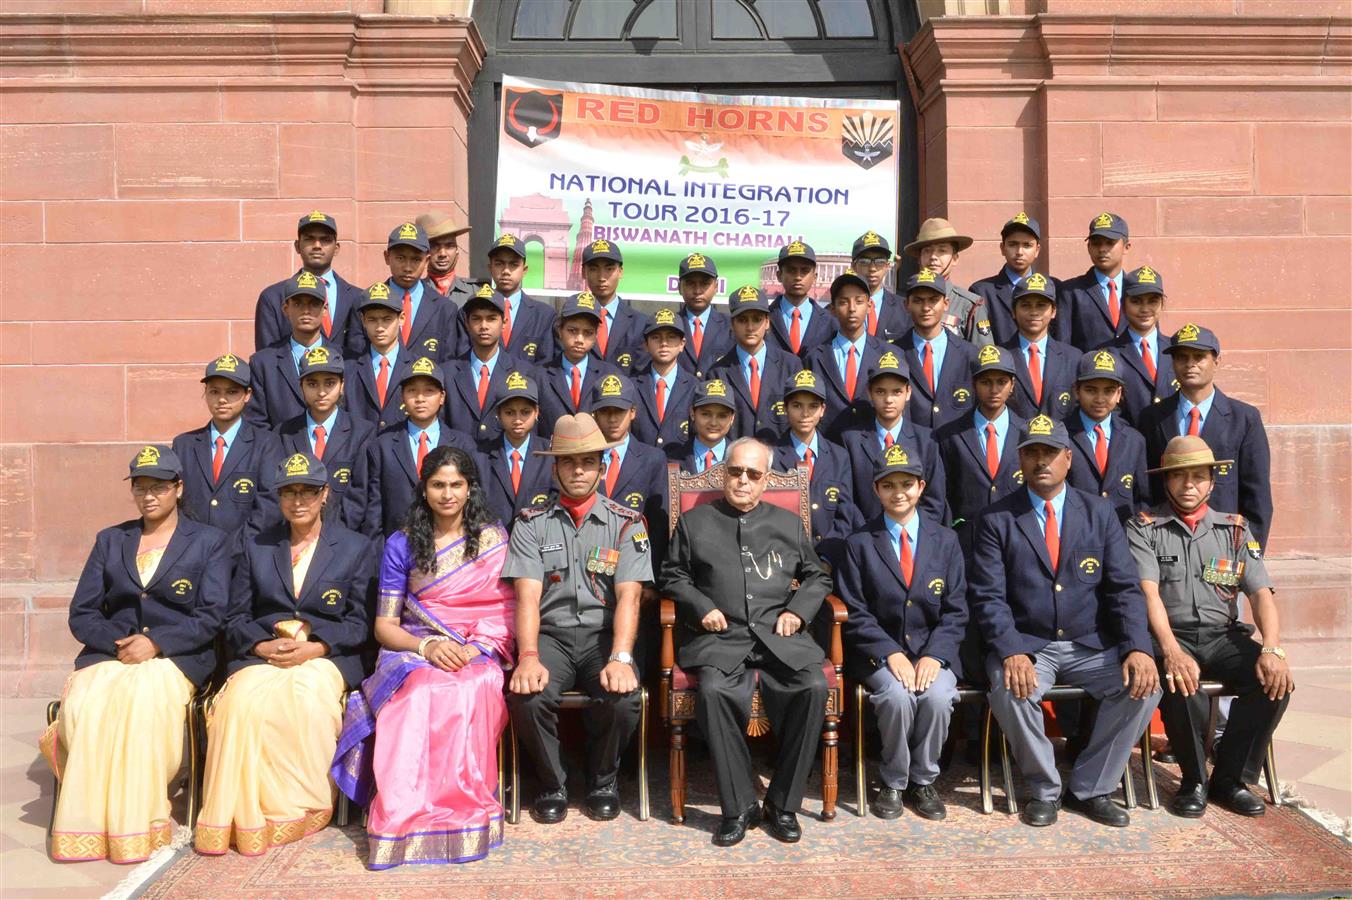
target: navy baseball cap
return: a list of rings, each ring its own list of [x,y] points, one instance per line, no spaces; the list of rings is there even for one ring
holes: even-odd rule
[[[1029,421],[1020,429],[1017,450],[1034,445],[1043,445],[1061,449],[1068,449],[1071,445],[1066,427],[1062,422],[1054,420],[1045,414],[1039,414]]]
[[[971,374],[973,378],[986,372],[1001,372],[1013,375],[1017,375],[1013,354],[1009,349],[995,345],[986,345],[981,347],[971,365]]]
[[[1138,296],[1153,294],[1165,295],[1164,285],[1162,275],[1149,266],[1143,266],[1126,274],[1124,281],[1124,295],[1129,296]]]
[[[387,243],[387,250],[401,245],[409,246],[424,252],[428,252],[430,248],[429,240],[425,231],[419,226],[412,222],[405,222],[390,232]]]
[[[1172,344],[1160,351],[1168,354],[1180,349],[1187,349],[1209,351],[1219,356],[1220,348],[1218,339],[1212,330],[1191,323],[1187,323],[1172,335]]]
[[[1103,212],[1093,219],[1089,226],[1089,233],[1086,239],[1098,236],[1106,237],[1112,240],[1127,239],[1129,235],[1127,222],[1115,213]]]
[[[795,240],[781,247],[778,254],[778,264],[782,265],[786,261],[792,259],[801,259],[816,264],[815,249],[803,242]]]
[[[307,375],[324,373],[335,374],[342,376],[344,372],[344,360],[338,352],[322,345],[312,348],[303,354],[299,367],[299,377],[303,380]]]
[[[129,474],[125,480],[130,480],[140,476],[172,481],[181,478],[182,466],[176,454],[170,447],[163,445],[147,445],[137,452],[129,464]]]
[[[289,485],[300,485],[323,486],[328,485],[328,474],[325,465],[310,452],[299,451],[279,462],[276,472],[275,488],[279,488]]]
[[[637,407],[637,392],[631,381],[614,374],[610,374],[602,378],[593,391],[587,410],[593,412],[605,408],[616,408],[631,409]]]
[[[882,252],[890,261],[892,254],[888,241],[875,231],[869,230],[855,240],[851,253],[851,259],[860,257],[864,252]]]
[[[364,298],[359,307],[359,311],[376,306],[392,310],[396,312],[402,312],[402,301],[393,298],[392,293],[387,283],[383,281],[374,284],[364,291]]]
[[[919,289],[929,289],[943,295],[947,296],[949,288],[949,282],[945,277],[928,269],[922,269],[908,279],[906,291],[907,295]]]
[[[730,395],[727,383],[718,378],[697,385],[692,403],[692,409],[708,405],[720,405],[735,411],[735,403]]]
[[[909,367],[905,359],[896,352],[890,350],[882,354],[876,365],[869,370],[868,379],[870,384],[877,378],[884,376],[891,375],[901,378],[909,383],[910,379]]]
[[[319,210],[314,211],[298,219],[297,228],[298,233],[308,226],[315,225],[319,225],[327,228],[334,232],[336,237],[338,230],[337,223],[335,218]]]
[[[729,295],[729,317],[734,318],[743,313],[751,311],[760,311],[769,314],[769,303],[764,291],[753,285],[743,285]]]
[[[246,361],[232,354],[227,353],[206,364],[205,374],[201,380],[204,384],[211,377],[223,377],[243,386],[251,387],[251,369]]]
[[[622,255],[618,246],[612,242],[604,239],[597,239],[584,247],[582,261],[584,265],[594,260],[610,260],[622,265],[623,261]]]
[[[504,382],[502,390],[495,404],[495,408],[508,400],[518,398],[525,399],[538,405],[538,388],[535,381],[520,371],[516,370],[510,372]]]
[[[567,297],[559,313],[559,321],[578,316],[587,316],[593,318],[599,324],[601,320],[601,314],[597,300],[590,291],[584,291]]]
[[[482,284],[471,297],[466,300],[462,308],[466,314],[475,306],[488,306],[501,314],[505,314],[507,299],[499,292],[494,289],[491,284]]]
[[[784,390],[784,396],[786,400],[792,393],[807,392],[825,401],[827,399],[824,385],[821,378],[811,369],[804,369],[795,373],[787,379]]]
[[[307,270],[302,270],[287,280],[284,289],[284,299],[301,295],[309,296],[327,303],[327,294],[322,280]]]
[[[525,242],[515,235],[510,233],[505,233],[497,237],[488,253],[490,257],[499,250],[507,250],[526,260],[526,247]]]
[[[919,454],[899,443],[895,443],[874,458],[873,479],[875,483],[889,475],[897,473],[911,474],[919,478],[923,476],[923,466]]]
[[[1035,295],[1045,298],[1056,304],[1056,292],[1054,283],[1045,275],[1035,272],[1022,279],[1014,289],[1012,300],[1015,304],[1023,296]]]
[[[699,252],[690,254],[681,261],[678,270],[678,280],[692,274],[703,274],[717,279],[717,270],[714,260],[710,257]]]
[[[416,377],[426,377],[431,379],[444,389],[445,381],[442,368],[429,358],[425,357],[420,357],[411,364],[405,371],[400,380],[401,387]]]
[[[852,269],[848,268],[833,280],[830,287],[830,297],[834,300],[838,294],[840,289],[847,285],[856,285],[867,294],[871,292],[866,280]]]
[[[1096,379],[1102,379],[1114,381],[1118,383],[1124,383],[1120,360],[1113,354],[1105,349],[1090,351],[1083,354],[1078,363],[1075,383],[1079,383]]]
[[[677,315],[673,309],[665,307],[656,311],[651,320],[645,324],[644,333],[645,338],[659,330],[666,329],[674,330],[684,337],[685,333],[684,323],[682,317]]]
[[[1040,223],[1028,216],[1026,212],[1021,211],[1003,225],[1000,233],[1002,240],[1012,232],[1019,230],[1027,231],[1040,242],[1041,238]]]

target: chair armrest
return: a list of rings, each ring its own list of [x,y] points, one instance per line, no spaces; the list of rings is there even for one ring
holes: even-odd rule
[[[664,629],[670,629],[676,623],[676,609],[674,604],[674,600],[668,597],[659,597],[659,622]]]
[[[831,608],[833,623],[837,625],[846,621],[848,616],[846,607],[842,600],[837,596],[833,594],[827,594],[826,601]]]
[[[660,657],[660,664],[663,676],[669,675],[674,665],[674,636],[673,631],[676,620],[676,610],[673,599],[662,596],[659,600],[659,620],[661,628]]]
[[[847,611],[842,599],[832,594],[827,594],[826,601],[831,609],[831,634],[829,656],[838,673],[843,668],[843,642],[841,625],[847,618]]]

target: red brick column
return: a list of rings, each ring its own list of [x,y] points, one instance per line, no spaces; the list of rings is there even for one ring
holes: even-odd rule
[[[961,257],[962,280],[971,281],[999,270],[998,227],[1022,207],[1044,224],[1043,268],[1065,278],[1088,268],[1082,240],[1089,220],[1105,208],[1125,216],[1133,231],[1128,267],[1149,263],[1164,273],[1169,291],[1166,330],[1193,319],[1217,330],[1224,349],[1218,381],[1226,392],[1260,406],[1271,438],[1276,514],[1271,553],[1346,556],[1352,536],[1352,426],[1352,289],[1352,35],[1352,19],[1328,17],[1262,18],[1221,15],[1152,16],[1084,14],[934,19],[902,51],[919,114],[923,213],[946,216],[981,240]],[[1101,3],[1084,9],[1132,9],[1132,4]]]

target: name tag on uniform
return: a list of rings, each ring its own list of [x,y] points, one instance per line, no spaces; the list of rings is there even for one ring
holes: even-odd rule
[[[1178,561],[1178,557],[1175,555],[1169,555],[1165,556],[1157,556],[1157,561],[1161,563],[1174,563]]]
[[[543,553],[555,551],[560,551],[564,549],[563,543],[547,544],[541,548],[541,552]]]

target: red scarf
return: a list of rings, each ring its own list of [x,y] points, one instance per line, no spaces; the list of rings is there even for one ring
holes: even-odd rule
[[[1174,511],[1180,520],[1194,533],[1201,520],[1206,514],[1209,508],[1208,503],[1203,503],[1191,513],[1184,513],[1176,506],[1173,507]]]
[[[453,285],[456,276],[456,272],[450,272],[445,275],[439,276],[429,275],[434,285],[441,294],[448,295]]]
[[[570,498],[562,494],[559,495],[559,503],[572,517],[575,527],[580,527],[582,520],[592,508],[596,499],[597,494],[593,491],[584,498],[578,499]]]

